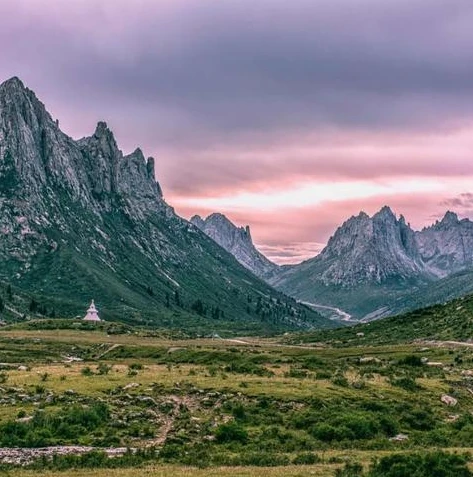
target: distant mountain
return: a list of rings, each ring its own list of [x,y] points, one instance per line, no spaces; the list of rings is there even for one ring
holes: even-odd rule
[[[324,326],[331,323],[259,280],[228,253],[193,225],[178,216],[164,200],[161,188],[155,180],[154,158],[146,159],[139,148],[127,156],[119,150],[113,134],[104,122],[99,122],[93,135],[76,141],[64,134],[39,100],[17,77],[0,84],[0,280],[12,285],[18,296],[33,295],[44,313],[73,316],[82,315],[91,298],[95,298],[102,317],[163,326],[177,326],[200,333],[218,332],[267,332],[297,327]]]
[[[419,232],[413,231],[402,216],[398,219],[389,207],[384,207],[371,217],[363,212],[345,222],[330,239],[324,250],[314,258],[294,266],[283,267],[279,273],[269,277],[269,282],[273,285],[298,299],[319,305],[337,307],[358,319],[370,320],[414,308],[418,305],[429,305],[473,290],[473,284],[464,281],[465,273],[473,269],[473,223],[467,219],[461,220],[452,212],[447,212],[443,220]]]
[[[203,219],[197,215],[191,218],[191,222],[195,225],[222,247],[230,253],[243,265],[254,273],[257,277],[263,277],[276,271],[279,267],[268,259],[258,251],[253,243],[249,226],[243,227],[236,227],[224,214],[214,213]]]
[[[448,211],[440,222],[436,222],[435,224],[416,233],[416,242],[421,256],[425,264],[433,270],[439,276],[447,276],[453,273],[473,267],[473,223],[468,219],[459,220],[455,213]]]

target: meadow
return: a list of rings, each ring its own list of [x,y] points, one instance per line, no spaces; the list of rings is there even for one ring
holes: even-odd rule
[[[336,346],[320,341],[316,344],[290,345],[287,338],[192,339],[118,326],[80,329],[83,325],[52,328],[50,321],[3,327],[0,331],[0,448],[33,448],[83,446],[78,454],[23,458],[22,462],[4,460],[3,470],[19,476],[31,476],[41,470],[41,475],[112,476],[130,476],[138,466],[140,475],[207,476],[280,476],[355,476],[374,471],[373,463],[394,456],[422,456],[441,451],[458,457],[460,467],[471,466],[470,453],[473,449],[473,348],[463,344],[418,343]],[[125,449],[113,459],[107,456],[115,449]],[[445,459],[444,454],[436,454],[435,459]]]

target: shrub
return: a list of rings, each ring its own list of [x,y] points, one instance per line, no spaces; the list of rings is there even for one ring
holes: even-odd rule
[[[399,365],[403,365],[415,367],[419,367],[423,366],[422,359],[418,356],[413,355],[409,355],[399,361]]]
[[[421,388],[420,387],[416,382],[415,379],[408,377],[401,377],[403,378],[393,379],[391,381],[391,385],[398,387],[400,387],[408,391],[413,392]]]
[[[318,370],[316,373],[316,379],[319,380],[327,380],[331,378],[332,377],[332,373],[328,371],[322,370]]]
[[[348,432],[347,428],[336,427],[326,423],[320,423],[313,427],[311,434],[316,438],[322,441],[326,442],[330,442],[334,440],[339,440],[347,436]]]
[[[344,387],[348,387],[349,385],[348,381],[346,377],[340,374],[335,376],[334,376],[332,380],[330,381],[334,384],[338,386]]]
[[[284,376],[290,378],[305,378],[308,376],[308,372],[306,370],[302,369],[295,368],[291,366],[289,370],[289,371],[284,373]]]
[[[380,461],[373,464],[368,474],[368,477],[398,477],[402,476],[417,477],[471,477],[473,474],[468,470],[466,458],[462,456],[440,452],[436,452],[424,455],[418,454],[396,454],[384,457]]]
[[[143,370],[143,365],[140,363],[132,363],[129,365],[129,369],[131,370],[135,370],[135,371],[139,370]]]
[[[337,469],[335,473],[335,477],[362,477],[363,473],[363,467],[358,463],[346,463],[344,468],[342,469]]]
[[[233,415],[235,419],[242,421],[246,419],[246,414],[244,406],[241,404],[236,404],[232,409],[232,415]]]
[[[320,457],[316,454],[312,453],[300,453],[293,459],[292,463],[296,465],[312,465],[317,463],[321,461]]]
[[[218,427],[215,434],[217,442],[223,443],[232,442],[241,442],[243,443],[247,441],[248,437],[246,430],[235,422],[231,422],[229,423],[223,424]]]
[[[108,375],[112,368],[113,367],[106,364],[102,363],[97,367],[97,371],[99,375]]]
[[[413,429],[421,431],[425,431],[434,429],[436,422],[434,417],[431,411],[427,409],[415,408],[403,416],[403,421],[405,422]]]
[[[344,427],[348,429],[352,432],[355,439],[368,439],[372,438],[377,434],[379,430],[379,426],[377,422],[373,419],[367,416],[361,415],[349,415],[341,417],[338,421],[342,428]]]

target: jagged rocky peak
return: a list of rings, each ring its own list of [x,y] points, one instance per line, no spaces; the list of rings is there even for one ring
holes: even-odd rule
[[[196,226],[200,229],[203,229],[205,226],[205,220],[199,215],[193,215],[195,216],[191,217],[190,222]]]
[[[52,121],[51,116],[47,112],[43,104],[39,101],[34,92],[26,87],[18,77],[12,77],[0,85],[0,107],[2,111],[2,117],[4,121],[13,121],[8,124],[12,127],[19,126],[19,121],[24,121],[25,125],[31,128],[37,128],[40,123],[46,121]]]
[[[146,163],[147,173],[149,178],[155,179],[155,161],[154,157],[148,157]]]
[[[385,220],[396,220],[396,216],[392,210],[389,206],[385,205],[378,212],[373,215],[373,219],[375,219],[379,218]]]
[[[36,194],[48,184],[60,184],[76,197],[84,196],[83,180],[87,176],[80,168],[81,155],[73,140],[60,131],[57,122],[53,121],[43,104],[38,100],[33,92],[24,86],[18,78],[14,78],[0,85],[0,160],[2,191],[25,198],[31,194]],[[14,186],[21,181],[23,188],[19,189]]]
[[[238,227],[229,220],[224,214],[218,213],[213,213],[205,219],[197,215],[191,218],[192,223],[203,230],[209,236],[226,249],[233,247],[235,243],[251,241],[251,237],[247,232],[250,228]]]
[[[385,206],[371,217],[364,212],[352,217],[339,227],[320,255],[313,260],[316,265],[321,268],[320,279],[327,284],[334,284],[346,286],[352,286],[365,282],[371,282],[380,283],[390,278],[403,279],[408,279],[419,274],[422,268],[421,259],[416,247],[414,232],[401,216],[398,220],[389,206]]]
[[[473,266],[473,223],[468,219],[459,220],[458,215],[451,211],[447,211],[442,220],[429,227],[425,228],[421,231],[416,233],[416,242],[421,255],[425,263],[440,276],[444,276]]]
[[[107,156],[114,157],[119,151],[113,132],[108,128],[107,123],[103,121],[98,121],[94,134],[92,138],[96,140],[97,145],[99,145],[100,150]]]
[[[162,191],[154,176],[154,160],[146,161],[142,152],[139,148],[125,157],[119,149],[113,133],[104,121],[98,122],[94,132],[91,136],[76,141],[62,132],[33,92],[24,86],[16,76],[0,85],[0,191],[7,195],[16,195],[25,199],[31,197],[44,203],[47,199],[44,189],[51,191],[59,186],[72,200],[82,202],[83,204],[109,208],[112,203],[112,197],[122,196],[129,204],[133,212],[140,214],[148,210],[163,210]]]
[[[4,98],[8,97],[17,101],[20,99],[26,99],[32,92],[26,88],[22,81],[18,77],[14,76],[0,84],[0,97]]]
[[[252,241],[250,229],[248,225],[245,227],[238,227],[234,224],[224,215],[220,213],[213,213],[205,219],[197,215],[191,218],[191,222],[205,233],[222,247],[229,252],[242,264],[253,272],[256,276],[263,277],[273,272],[279,267],[269,260],[257,250]]]
[[[153,199],[162,199],[162,191],[154,176],[154,159],[145,160],[144,154],[140,148],[136,148],[130,155],[124,156],[119,165],[120,191],[126,196],[133,196],[139,198],[143,206],[148,205],[153,205]]]
[[[449,226],[457,225],[459,223],[459,219],[457,214],[456,213],[451,211],[447,211],[442,219],[440,223],[441,224],[448,227]]]

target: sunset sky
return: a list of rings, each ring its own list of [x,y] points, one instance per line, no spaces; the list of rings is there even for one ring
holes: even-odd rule
[[[92,134],[98,120],[106,120],[124,153],[139,147],[156,158],[157,176],[167,201],[184,217],[220,211],[240,226],[250,224],[254,240],[269,257],[281,263],[295,262],[316,254],[341,222],[362,209],[371,214],[387,203],[418,229],[441,217],[448,208],[473,219],[473,1],[465,0],[103,0],[0,0],[0,82],[16,75],[36,92],[65,132],[76,138]]]

